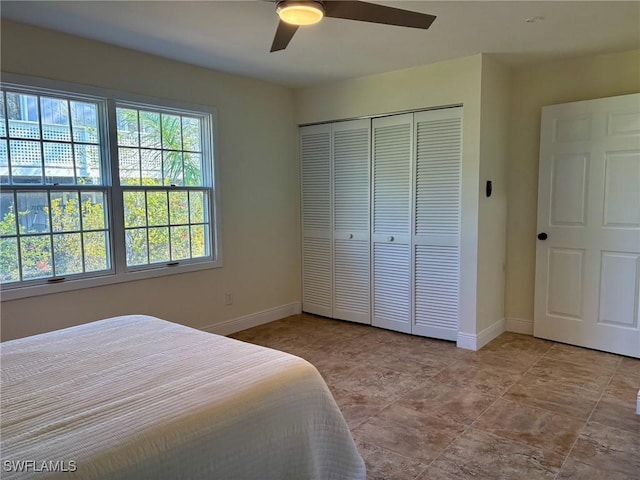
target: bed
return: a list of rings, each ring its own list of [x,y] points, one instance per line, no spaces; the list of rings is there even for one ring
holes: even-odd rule
[[[218,480],[283,479],[365,479],[365,469],[343,417],[321,376],[311,364],[292,355],[197,330],[148,316],[134,315],[112,318],[1,344],[1,434],[2,478],[45,478],[73,470],[73,478],[84,479],[214,479]]]

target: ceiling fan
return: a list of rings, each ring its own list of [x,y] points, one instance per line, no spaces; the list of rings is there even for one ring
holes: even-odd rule
[[[276,11],[280,19],[270,51],[273,52],[285,49],[300,26],[317,23],[324,17],[328,17],[415,28],[428,29],[436,17],[431,15],[360,1],[326,0],[313,0],[301,1],[281,0],[276,2]]]

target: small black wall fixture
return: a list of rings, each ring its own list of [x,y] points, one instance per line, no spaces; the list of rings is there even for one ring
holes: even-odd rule
[[[492,193],[492,181],[488,180],[486,183],[486,197],[490,197]]]

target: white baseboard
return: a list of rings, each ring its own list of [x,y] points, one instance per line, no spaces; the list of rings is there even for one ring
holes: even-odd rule
[[[516,333],[529,335],[533,335],[533,321],[519,318],[506,318],[506,331]]]
[[[505,332],[505,320],[503,317],[492,324],[492,325],[486,328],[477,334],[472,334],[459,332],[457,338],[457,347],[472,350],[478,350],[495,338]]]
[[[242,330],[257,326],[287,317],[293,315],[301,313],[301,302],[292,302],[292,303],[235,318],[201,328],[201,330],[225,336]]]

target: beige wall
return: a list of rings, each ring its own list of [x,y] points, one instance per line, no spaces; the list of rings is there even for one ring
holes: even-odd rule
[[[217,72],[43,29],[2,21],[1,71],[78,83],[216,107],[218,112],[218,147],[220,175],[223,258],[224,266],[217,269],[5,302],[1,306],[1,332],[3,340],[69,326],[119,314],[147,313],[195,327],[203,327],[300,300],[299,179],[292,91],[283,87]],[[233,306],[224,306],[224,291],[232,292],[236,298]]]
[[[533,322],[535,260],[537,196],[538,164],[541,106],[640,92],[640,50],[615,54],[599,55],[567,61],[517,69],[514,73],[511,99],[508,189],[508,224],[506,294],[506,315],[508,319],[522,320],[524,325]]]
[[[490,327],[499,328],[504,324],[506,243],[507,217],[507,175],[509,116],[509,107],[511,88],[511,70],[488,55],[484,55],[482,66],[481,107],[480,164],[479,180],[478,249],[477,319],[477,331],[480,332]],[[486,180],[492,181],[492,195],[486,198]]]
[[[463,166],[462,199],[463,210],[462,225],[461,256],[462,279],[461,284],[461,309],[460,332],[471,334],[477,333],[476,310],[477,241],[479,173],[480,117],[480,98],[482,54],[450,61],[339,82],[323,86],[298,89],[295,93],[296,121],[300,124],[311,123],[443,106],[463,105]]]

